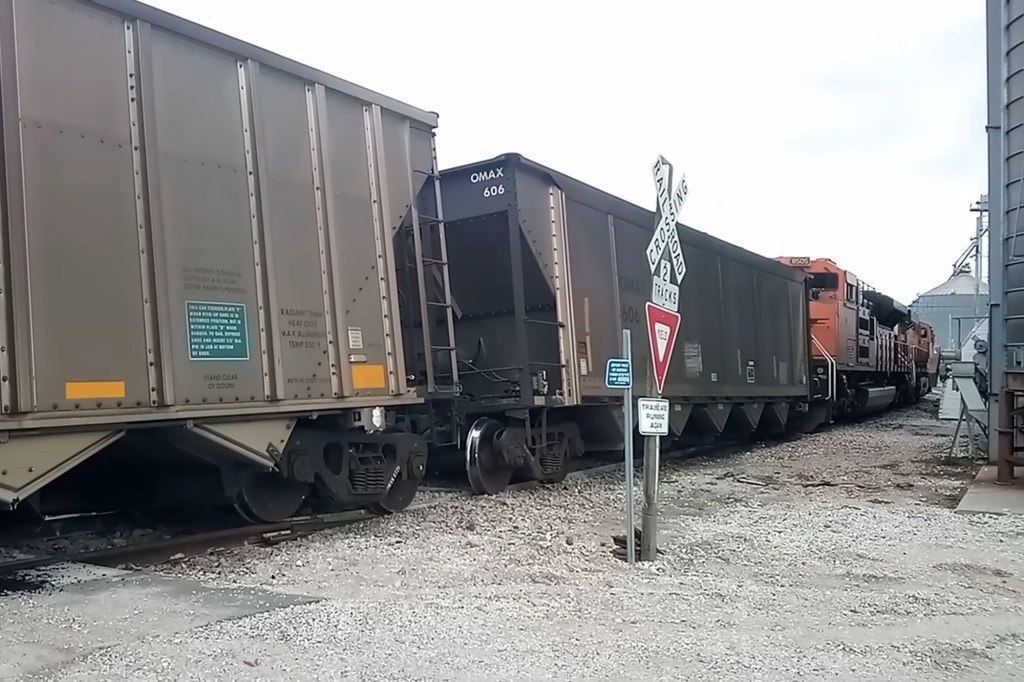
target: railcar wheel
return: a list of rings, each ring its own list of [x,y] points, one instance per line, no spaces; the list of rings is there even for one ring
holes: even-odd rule
[[[509,484],[513,470],[495,446],[495,438],[502,431],[502,426],[498,421],[482,416],[471,427],[466,438],[465,451],[467,475],[473,492],[480,495],[493,495],[502,492]]]
[[[275,472],[261,472],[251,473],[245,477],[234,499],[234,506],[241,516],[252,523],[275,523],[295,515],[306,498],[309,488],[307,484],[288,479]]]
[[[369,505],[370,511],[383,516],[400,512],[406,509],[412,502],[418,490],[420,480],[401,477],[397,477],[394,481],[383,498]]]

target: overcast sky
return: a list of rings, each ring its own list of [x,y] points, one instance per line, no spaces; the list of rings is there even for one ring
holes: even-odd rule
[[[855,3],[820,0],[634,0],[604,4],[581,0],[520,0],[490,3],[477,0],[149,0],[149,3],[440,115],[439,154],[443,168],[514,151],[647,207],[655,206],[650,164],[662,153],[687,177],[691,194],[681,221],[761,254],[830,257],[871,285],[909,304],[915,295],[944,281],[975,230],[969,206],[987,189],[985,149],[984,3],[959,0],[865,0]]]

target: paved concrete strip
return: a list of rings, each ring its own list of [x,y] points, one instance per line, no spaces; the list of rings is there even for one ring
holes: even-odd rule
[[[1017,514],[1024,514],[1024,480],[1020,480],[1013,486],[1003,486],[995,484],[997,469],[995,465],[988,465],[982,467],[957,506],[956,511],[962,513]]]
[[[0,590],[7,590],[0,598],[6,622],[18,625],[0,629],[0,679],[53,670],[74,659],[105,647],[137,641],[149,636],[173,634],[221,621],[239,618],[290,606],[315,602],[318,598],[253,589],[212,588],[189,580],[74,564],[63,564],[5,580]]]

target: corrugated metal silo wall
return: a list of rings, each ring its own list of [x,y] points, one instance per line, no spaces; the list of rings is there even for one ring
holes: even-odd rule
[[[918,319],[931,325],[935,330],[936,341],[942,349],[952,349],[960,347],[976,323],[975,316],[975,301],[973,295],[955,294],[923,296],[914,301],[911,307]],[[984,315],[987,310],[987,295],[982,298],[983,306],[979,314]],[[966,318],[959,321],[959,339],[957,317]]]
[[[1005,94],[1006,100],[1004,146],[1004,207],[1004,228],[1005,296],[1003,309],[1008,372],[1024,372],[1024,216],[1021,212],[1024,201],[1024,3],[1020,0],[1008,0],[1004,5],[1005,35]]]

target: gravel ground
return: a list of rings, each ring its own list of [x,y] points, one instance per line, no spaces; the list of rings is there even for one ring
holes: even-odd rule
[[[65,667],[53,680],[494,680],[823,680],[1018,680],[1024,665],[1024,528],[1019,518],[954,514],[952,509],[976,467],[970,460],[946,457],[952,425],[935,421],[931,402],[866,424],[841,427],[795,441],[722,458],[705,458],[663,466],[661,560],[632,569],[612,557],[610,537],[623,527],[620,473],[492,498],[459,499],[443,505],[271,548],[253,547],[187,561],[163,572],[215,586],[249,586],[322,597],[319,602],[104,649]]]

